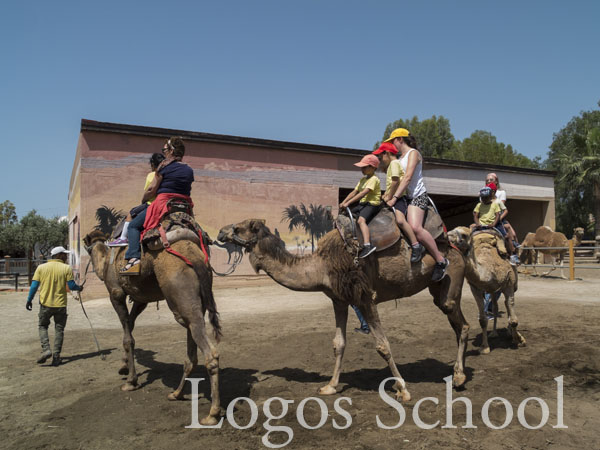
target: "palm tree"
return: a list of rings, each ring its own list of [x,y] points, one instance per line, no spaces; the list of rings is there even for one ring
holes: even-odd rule
[[[95,227],[95,229],[99,230],[106,234],[110,234],[118,223],[126,216],[122,211],[116,211],[113,207],[109,207],[105,205],[103,205],[96,210],[95,216],[98,222]]]
[[[308,208],[302,203],[298,206],[292,204],[283,210],[282,222],[288,222],[288,228],[290,232],[295,228],[303,228],[306,233],[310,235],[312,253],[314,251],[314,242],[323,236],[333,228],[333,221],[330,209],[322,205],[315,205],[311,204]]]
[[[592,187],[593,205],[595,228],[595,236],[600,236],[600,128],[591,128],[584,136],[573,136],[572,144],[556,155],[553,160],[559,168],[559,173],[558,182],[570,186],[570,189],[575,190],[588,186]]]

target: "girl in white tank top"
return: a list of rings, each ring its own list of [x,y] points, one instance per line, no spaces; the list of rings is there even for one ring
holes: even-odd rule
[[[414,170],[413,175],[409,184],[407,187],[407,196],[411,199],[418,197],[426,192],[426,188],[424,184],[422,173],[422,159],[419,154],[419,161],[416,166]],[[399,159],[401,166],[405,174],[407,170],[409,155],[416,149],[410,149],[406,154]]]

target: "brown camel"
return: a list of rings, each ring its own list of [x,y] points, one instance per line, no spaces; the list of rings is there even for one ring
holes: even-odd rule
[[[126,383],[120,388],[125,391],[137,389],[137,376],[135,368],[134,353],[135,341],[132,334],[136,318],[146,307],[148,303],[165,299],[177,322],[187,329],[187,358],[184,363],[183,375],[178,388],[167,397],[172,400],[182,399],[185,381],[197,364],[197,346],[204,353],[206,367],[210,377],[212,402],[209,415],[201,421],[206,425],[215,425],[221,412],[218,380],[219,364],[219,355],[208,339],[204,319],[204,315],[207,310],[216,339],[219,339],[221,331],[212,291],[212,273],[209,266],[204,263],[204,254],[195,243],[185,240],[173,243],[171,247],[192,262],[193,268],[189,266],[181,259],[164,251],[146,251],[141,261],[140,276],[124,276],[119,274],[119,269],[125,264],[124,255],[126,248],[122,247],[110,249],[104,242],[107,237],[101,231],[93,231],[85,237],[84,241],[96,274],[105,284],[109,293],[111,302],[122,324],[124,333],[123,344],[125,354],[123,366],[119,369],[119,373],[128,375]],[[126,299],[128,295],[134,301],[130,312],[127,308]]]
[[[559,232],[554,232],[549,226],[541,226],[537,228],[535,233],[527,233],[525,240],[521,243],[522,247],[563,247],[563,249],[545,249],[521,250],[521,259],[523,264],[537,264],[538,260],[538,252],[543,254],[552,256],[552,268],[541,275],[546,276],[556,269],[556,258],[560,264],[561,278],[566,279],[563,272],[563,266],[565,257],[568,251],[569,241],[563,233]],[[574,231],[572,239],[574,247],[580,246],[584,233],[584,229],[578,226]],[[536,267],[533,265],[533,272],[537,275]]]
[[[480,233],[472,236],[470,228],[466,227],[457,227],[448,233],[449,240],[460,249],[465,256],[465,275],[479,310],[479,320],[482,331],[482,344],[480,350],[481,354],[488,354],[490,350],[488,342],[487,329],[488,320],[484,310],[484,292],[495,293],[499,291],[505,295],[505,303],[508,315],[509,331],[512,337],[513,344],[520,346],[526,346],[526,339],[517,331],[518,323],[514,303],[514,295],[518,286],[518,276],[516,268],[509,263],[508,259],[501,256],[507,254],[502,237],[487,233]],[[496,336],[497,314],[498,307],[496,297],[492,295],[494,311],[494,327],[490,337]]]
[[[460,308],[461,291],[464,278],[464,263],[462,255],[453,248],[442,248],[450,262],[446,277],[436,283],[430,281],[435,260],[427,254],[420,264],[410,264],[410,250],[403,239],[394,245],[354,264],[354,255],[347,251],[337,230],[330,231],[319,241],[317,252],[307,256],[295,256],[286,251],[284,242],[269,231],[264,220],[249,219],[240,223],[222,227],[217,240],[236,243],[246,248],[250,262],[257,273],[262,270],[279,284],[296,291],[321,291],[332,299],[336,323],[336,333],[333,342],[335,361],[334,371],[330,382],[319,390],[320,395],[335,395],[339,380],[346,341],[346,327],[349,304],[356,304],[367,321],[375,338],[377,351],[384,358],[396,380],[396,397],[406,401],[410,401],[410,395],[393,359],[389,343],[382,328],[376,307],[377,303],[409,296],[428,288],[433,296],[435,304],[446,314],[455,333],[458,345],[458,353],[454,367],[453,384],[457,387],[463,385],[466,379],[463,366],[469,327]]]

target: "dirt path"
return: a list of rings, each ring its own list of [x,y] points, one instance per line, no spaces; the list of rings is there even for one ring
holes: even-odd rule
[[[463,293],[463,310],[471,328],[466,365],[468,380],[464,390],[451,395],[467,397],[473,404],[473,428],[464,428],[466,417],[464,405],[455,403],[453,417],[455,429],[441,428],[447,422],[444,377],[451,375],[456,343],[449,324],[426,293],[378,306],[399,369],[414,399],[405,407],[406,422],[393,431],[378,428],[376,415],[388,426],[398,422],[398,413],[379,396],[378,386],[391,373],[375,350],[372,337],[349,332],[339,395],[321,398],[329,411],[324,425],[317,430],[302,428],[296,414],[301,400],[316,396],[317,389],[328,381],[333,365],[332,343],[335,322],[329,301],[321,294],[291,292],[269,281],[221,284],[214,290],[226,336],[221,344],[221,397],[224,408],[236,397],[249,397],[260,408],[256,425],[239,431],[225,421],[221,430],[185,429],[191,419],[192,401],[170,402],[165,397],[179,382],[185,350],[185,332],[173,319],[166,305],[150,306],[141,316],[135,329],[137,366],[141,389],[127,393],[119,391],[124,379],[116,373],[122,357],[120,324],[107,299],[85,303],[106,356],[105,362],[97,355],[89,327],[79,305],[71,300],[63,353],[66,363],[58,368],[34,364],[39,351],[36,306],[31,313],[24,308],[26,294],[0,294],[0,393],[2,401],[0,420],[1,448],[137,449],[162,448],[264,448],[262,439],[266,434],[263,403],[272,396],[294,401],[283,419],[271,421],[271,425],[290,427],[294,434],[288,448],[336,447],[345,449],[430,448],[597,448],[600,437],[600,353],[598,343],[600,312],[600,281],[567,282],[559,279],[521,279],[516,299],[521,331],[528,340],[527,348],[511,349],[505,334],[506,317],[500,319],[500,338],[491,339],[492,354],[480,357],[476,350],[480,335],[475,305],[467,287]],[[528,430],[518,422],[518,406],[527,397],[539,397],[548,404],[549,422],[539,430]],[[492,430],[483,422],[481,410],[487,399],[501,396],[511,404],[515,416],[504,430]],[[569,429],[552,428],[557,422],[557,384],[553,379],[562,375],[564,384],[564,422]],[[417,400],[434,396],[440,402],[425,401],[419,407],[419,416],[424,423],[441,422],[433,430],[420,429],[412,418]],[[307,425],[317,425],[322,414],[313,399],[303,407]],[[532,400],[524,410],[524,418],[532,426],[542,419],[541,407]],[[491,423],[501,425],[505,417],[504,405],[497,400],[488,408]],[[334,409],[334,402],[341,397],[349,397],[353,403],[340,403],[351,419],[348,429],[334,429],[332,421],[343,427],[348,421]],[[233,416],[241,426],[249,422],[252,413],[247,403],[239,402]],[[201,418],[208,412],[207,381],[203,381],[198,408]],[[289,436],[278,430],[269,434],[269,442],[281,445]],[[191,376],[207,378],[203,365]],[[358,324],[350,311],[349,331]],[[271,408],[275,415],[281,410],[276,401]]]

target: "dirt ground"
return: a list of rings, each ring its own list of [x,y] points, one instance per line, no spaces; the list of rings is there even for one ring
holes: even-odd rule
[[[441,428],[447,423],[445,377],[451,374],[456,351],[455,337],[445,317],[433,304],[427,293],[378,306],[399,369],[413,397],[405,407],[406,419],[402,426],[389,430],[378,427],[377,416],[387,427],[398,423],[398,411],[384,402],[378,391],[379,384],[392,374],[374,348],[373,338],[352,331],[358,322],[351,310],[349,317],[349,334],[338,395],[323,398],[328,410],[323,427],[311,430],[301,427],[296,413],[301,400],[317,396],[317,389],[327,383],[333,367],[334,316],[329,300],[321,293],[294,293],[266,279],[251,282],[232,279],[219,280],[214,289],[225,336],[218,348],[221,355],[221,400],[224,408],[236,397],[249,397],[260,408],[255,426],[237,430],[225,420],[221,429],[189,429],[192,405],[188,383],[185,401],[169,402],[166,395],[179,384],[185,351],[185,330],[175,323],[165,303],[150,306],[140,317],[134,333],[140,388],[130,393],[119,390],[124,378],[117,373],[122,355],[122,331],[107,298],[84,303],[107,360],[101,359],[80,306],[71,298],[63,352],[64,364],[58,368],[34,363],[40,351],[37,329],[37,305],[32,313],[24,309],[26,293],[0,293],[0,448],[134,449],[183,448],[251,449],[264,448],[262,439],[266,434],[263,403],[272,396],[294,401],[283,419],[271,421],[271,425],[291,427],[294,436],[286,448],[338,448],[342,449],[433,448],[499,449],[536,448],[598,448],[600,437],[600,352],[598,345],[600,314],[600,279],[573,281],[521,277],[516,300],[520,329],[529,344],[524,348],[512,348],[506,334],[506,316],[500,318],[500,336],[490,340],[492,353],[480,356],[476,350],[481,338],[474,301],[466,285],[463,294],[463,311],[471,326],[466,363],[467,382],[464,390],[452,392],[453,397],[466,396],[472,403],[473,428],[462,428],[466,423],[466,410],[462,403],[455,403],[452,421],[457,428]],[[518,420],[518,406],[527,397],[540,397],[549,406],[548,424],[537,430],[526,429]],[[482,406],[493,397],[502,397],[512,406],[513,419],[505,429],[492,430],[482,420]],[[557,384],[553,379],[564,376],[563,420],[568,429],[553,428],[557,423]],[[543,418],[540,404],[530,400],[524,410],[524,419],[533,427]],[[505,407],[498,399],[489,406],[489,420],[498,427],[506,418]],[[309,399],[303,411],[307,425],[318,425],[321,414],[316,402]],[[437,397],[439,404],[427,400],[420,405],[419,416],[424,423],[440,423],[433,429],[420,429],[412,418],[416,402],[426,397]],[[249,404],[240,401],[234,411],[234,418],[241,427],[251,419]],[[200,382],[199,416],[205,416],[209,408],[207,381]],[[339,403],[352,420],[346,429],[334,429],[333,420],[341,427],[349,422],[333,408],[339,397],[349,397],[352,403]],[[267,435],[270,443],[283,444],[289,435],[278,430]],[[201,364],[191,376],[208,378]],[[275,415],[282,410],[274,406]]]

